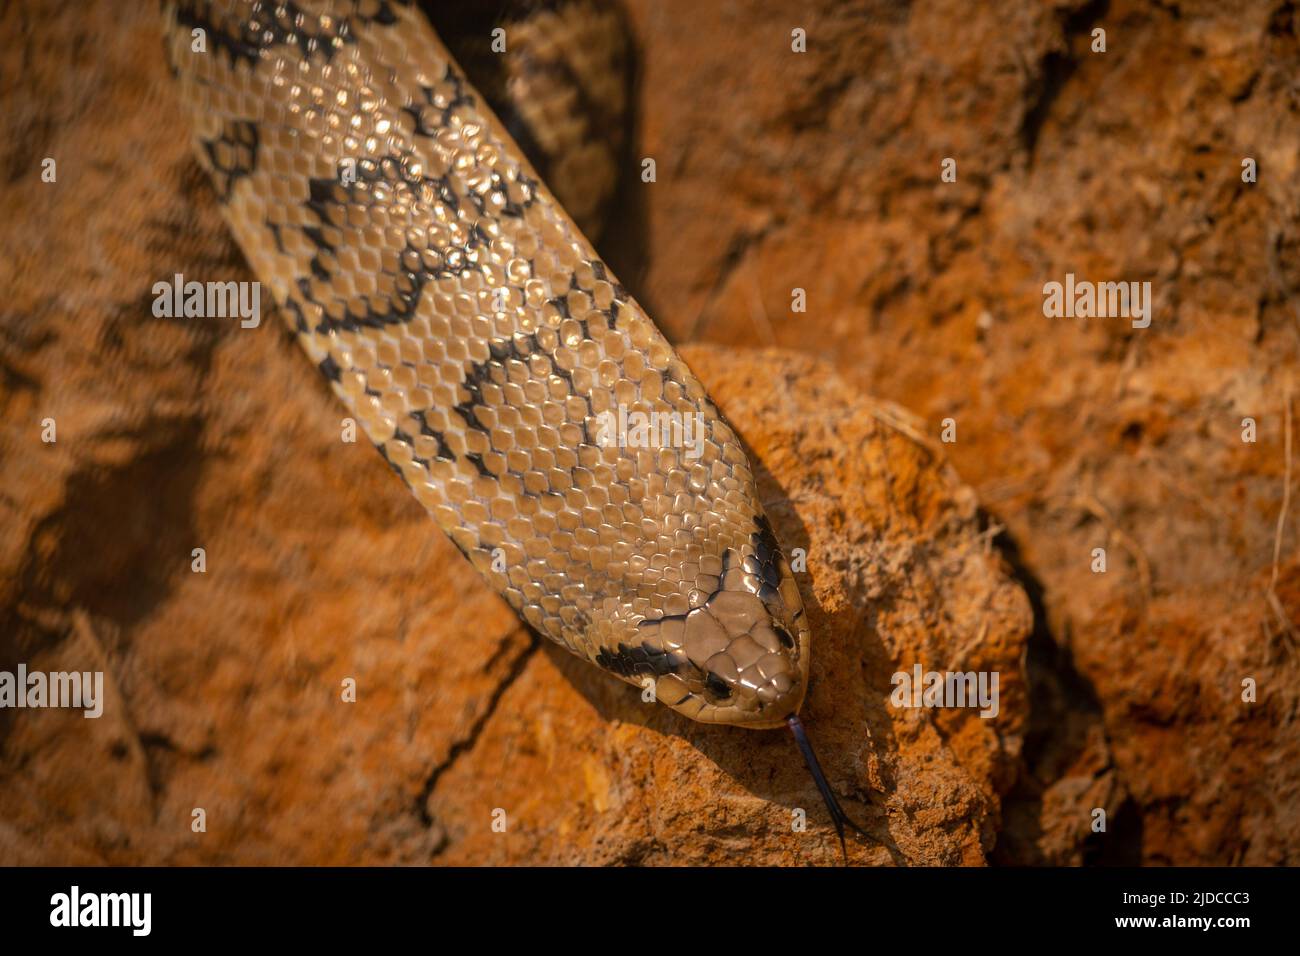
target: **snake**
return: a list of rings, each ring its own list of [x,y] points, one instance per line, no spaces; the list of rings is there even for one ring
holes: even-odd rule
[[[487,583],[532,630],[693,721],[754,729],[791,728],[843,841],[845,824],[860,832],[835,801],[798,718],[809,681],[810,627],[798,585],[757,493],[755,470],[741,438],[658,327],[601,258],[417,6],[406,0],[183,0],[163,3],[163,43],[196,157],[208,174],[231,234],[298,342],[384,460]],[[588,41],[577,49],[580,64],[606,55]]]

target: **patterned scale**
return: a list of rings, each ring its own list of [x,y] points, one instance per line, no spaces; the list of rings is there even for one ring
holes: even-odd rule
[[[625,155],[632,70],[628,28],[620,5],[612,0],[471,0],[446,1],[423,7],[454,57],[568,213],[588,238],[599,240],[619,178],[619,170],[631,160]]]
[[[464,77],[419,11],[396,0],[327,3],[222,0],[169,5],[165,12],[167,52],[193,126],[196,155],[210,173],[230,225],[249,262],[334,390],[403,481],[487,581],[535,629],[600,667],[640,687],[653,682],[659,700],[694,719],[769,728],[798,710],[806,688],[809,634],[799,592],[763,513],[744,449],[692,373],[604,264]],[[655,412],[670,427],[619,439],[617,423]],[[195,30],[204,30],[206,52],[193,52]]]

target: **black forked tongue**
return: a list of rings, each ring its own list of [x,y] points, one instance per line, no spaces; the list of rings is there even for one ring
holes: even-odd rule
[[[848,863],[845,829],[846,825],[861,836],[868,837],[866,831],[852,820],[840,806],[822,770],[801,722],[796,714],[791,714],[786,720],[811,774],[830,814],[840,841],[845,863]]]

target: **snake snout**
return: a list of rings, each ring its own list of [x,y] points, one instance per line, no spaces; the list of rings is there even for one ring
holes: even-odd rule
[[[693,577],[689,611],[643,619],[637,623],[635,643],[624,644],[625,652],[605,655],[597,661],[615,669],[620,663],[653,674],[657,699],[694,720],[759,728],[781,727],[786,718],[798,711],[807,687],[809,631],[799,591],[764,519],[746,547],[726,549],[701,576]]]
[[[709,601],[686,616],[682,651],[704,676],[706,703],[726,711],[728,723],[767,722],[796,710],[803,694],[804,681],[798,658],[798,644],[786,625],[758,595],[746,590],[722,591]]]

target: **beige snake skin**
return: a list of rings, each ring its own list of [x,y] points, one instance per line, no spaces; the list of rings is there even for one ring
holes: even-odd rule
[[[681,358],[599,258],[459,69],[419,11],[401,0],[359,0],[349,3],[202,0],[165,6],[165,43],[200,161],[209,172],[239,245],[311,359],[405,484],[490,584],[528,624],[581,657],[639,687],[653,683],[658,700],[696,720],[759,727],[779,726],[799,709],[808,681],[809,633],[800,595],[756,496],[754,474],[740,442]],[[206,50],[194,52],[199,29]]]

